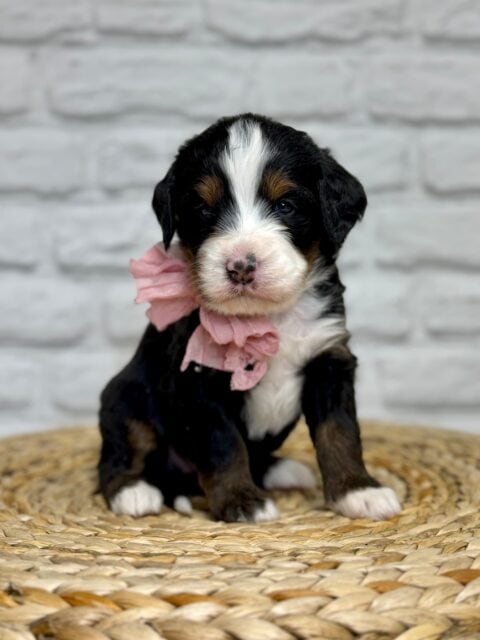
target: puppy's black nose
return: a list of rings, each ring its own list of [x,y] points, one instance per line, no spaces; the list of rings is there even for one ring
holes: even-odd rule
[[[253,282],[255,278],[256,264],[256,258],[254,254],[250,253],[245,256],[245,259],[232,259],[227,261],[226,266],[227,275],[233,283],[245,285]]]

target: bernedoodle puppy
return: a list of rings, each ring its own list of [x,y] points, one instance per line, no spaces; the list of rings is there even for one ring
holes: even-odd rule
[[[155,188],[152,205],[163,232],[163,240],[140,260],[132,262],[132,272],[137,281],[138,301],[150,302],[150,322],[130,363],[108,383],[101,397],[100,424],[103,441],[99,466],[100,490],[114,513],[136,516],[160,512],[164,503],[186,513],[192,508],[188,496],[205,493],[212,515],[219,520],[260,522],[278,518],[277,509],[266,490],[314,487],[312,471],[298,462],[274,454],[304,414],[321,471],[327,507],[351,518],[387,519],[401,511],[395,493],[372,478],[364,466],[354,393],[355,358],[349,349],[341,282],[335,261],[349,231],[362,216],[368,200],[360,183],[305,133],[253,113],[222,119],[182,145],[167,175]]]

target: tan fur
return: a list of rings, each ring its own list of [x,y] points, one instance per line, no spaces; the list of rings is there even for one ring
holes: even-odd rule
[[[132,465],[132,469],[139,472],[143,471],[145,456],[156,448],[156,440],[154,430],[152,426],[142,422],[134,420],[128,421],[128,440],[133,452]]]
[[[209,207],[214,207],[219,201],[223,194],[223,186],[219,177],[214,175],[207,175],[200,180],[196,185],[195,189],[200,196]]]
[[[294,188],[294,184],[282,171],[276,170],[267,170],[263,177],[263,183],[262,185],[264,194],[269,200],[274,201],[279,199]]]

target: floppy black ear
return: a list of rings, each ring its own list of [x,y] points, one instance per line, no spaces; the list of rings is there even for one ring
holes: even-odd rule
[[[367,198],[364,190],[360,182],[340,165],[325,151],[321,163],[321,176],[318,182],[319,195],[321,202],[324,227],[335,254],[340,249],[347,235],[356,222],[362,218],[367,205]]]
[[[171,201],[171,192],[173,184],[173,168],[171,168],[162,181],[157,184],[154,190],[152,205],[154,211],[162,229],[164,246],[168,249],[172,240],[175,230],[175,221]]]

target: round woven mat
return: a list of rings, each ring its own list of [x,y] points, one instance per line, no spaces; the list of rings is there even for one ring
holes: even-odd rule
[[[305,639],[428,640],[439,638],[480,638],[480,437],[382,424],[365,424],[363,430],[366,461],[372,473],[399,493],[405,508],[400,516],[389,522],[351,521],[324,510],[320,490],[305,494],[294,492],[276,495],[283,518],[267,525],[212,523],[200,502],[190,519],[166,509],[161,515],[136,519],[113,516],[94,492],[99,439],[96,429],[80,428],[0,440],[2,487],[0,517],[0,640],[50,639],[71,640],[293,640]],[[314,455],[304,426],[297,429],[285,447],[291,455],[315,467]]]

